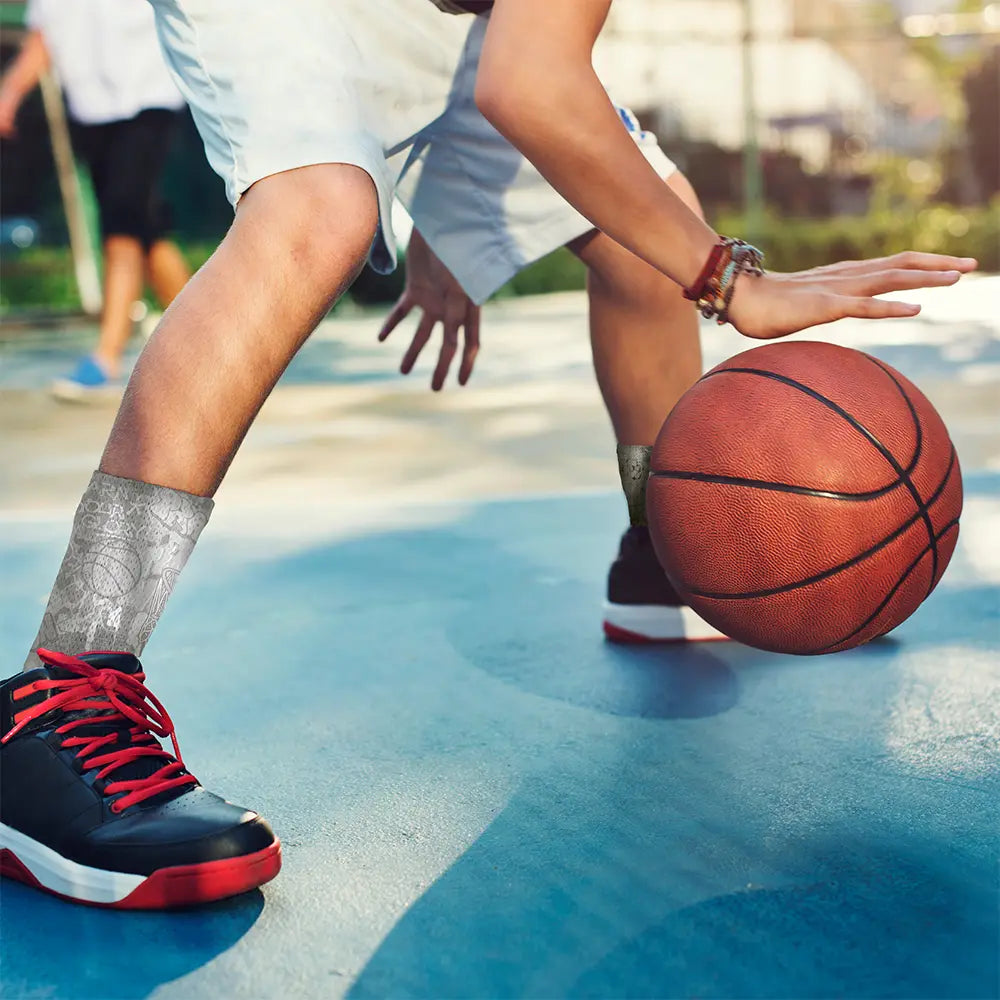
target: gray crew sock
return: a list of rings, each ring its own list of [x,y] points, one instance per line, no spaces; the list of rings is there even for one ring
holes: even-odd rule
[[[159,486],[95,472],[76,511],[68,548],[49,598],[40,629],[23,668],[27,671],[41,665],[34,650],[41,647],[72,655],[93,649],[141,653],[163,611],[175,583],[211,513],[214,500]]]
[[[627,500],[631,526],[647,526],[646,503],[646,493],[652,446],[628,445],[618,444],[617,452],[621,482]]]

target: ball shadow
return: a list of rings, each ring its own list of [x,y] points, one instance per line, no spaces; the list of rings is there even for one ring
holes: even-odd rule
[[[571,580],[507,591],[503,616],[486,618],[474,609],[453,618],[446,627],[449,640],[466,661],[499,680],[534,695],[617,716],[668,719],[700,718],[721,714],[736,705],[740,691],[735,672],[704,644],[677,643],[627,647],[602,640],[599,629],[600,605],[594,590]]]

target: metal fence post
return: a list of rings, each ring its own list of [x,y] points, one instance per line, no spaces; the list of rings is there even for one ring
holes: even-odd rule
[[[67,225],[75,276],[82,307],[87,314],[98,315],[102,308],[102,291],[96,251],[89,229],[59,84],[54,74],[50,72],[41,77],[40,87]]]

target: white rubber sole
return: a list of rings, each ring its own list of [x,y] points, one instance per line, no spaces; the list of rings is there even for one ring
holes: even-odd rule
[[[50,384],[50,392],[53,397],[63,402],[104,404],[120,399],[123,393],[123,386],[114,384],[97,387],[85,387],[70,379],[58,379]]]
[[[8,849],[42,887],[59,895],[94,904],[113,905],[122,901],[146,880],[146,876],[93,869],[66,859],[50,848],[5,825],[0,823],[0,850]]]
[[[604,620],[604,630],[610,640],[625,642],[668,642],[726,640],[728,636],[716,629],[688,606],[640,605],[622,605],[605,601],[603,606]]]
[[[10,878],[76,903],[123,909],[164,909],[202,904],[237,895],[261,886],[275,877],[281,868],[281,845],[276,837],[266,847],[249,854],[190,864],[158,868],[147,876],[95,869],[71,861],[22,833],[0,824],[0,876]]]

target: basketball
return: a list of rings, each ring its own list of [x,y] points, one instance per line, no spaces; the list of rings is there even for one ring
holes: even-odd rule
[[[918,388],[887,364],[862,352],[828,344],[802,341],[762,346],[737,355],[705,374],[682,398],[667,418],[653,448],[646,509],[656,555],[680,595],[712,625],[738,641],[777,653],[816,654],[849,649],[889,632],[911,615],[937,585],[957,544],[963,487],[958,459],[942,419]]]

